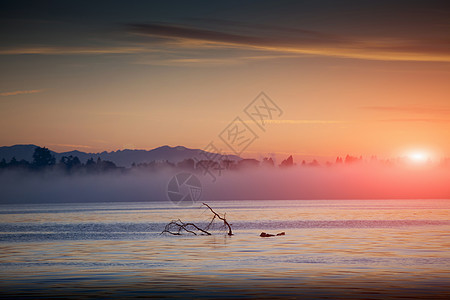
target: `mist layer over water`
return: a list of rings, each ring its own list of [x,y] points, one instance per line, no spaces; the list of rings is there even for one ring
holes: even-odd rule
[[[254,298],[273,298],[281,296],[309,297],[372,298],[428,297],[444,299],[450,297],[450,233],[450,200],[344,200],[286,201],[276,200],[271,201],[213,201],[209,203],[218,211],[227,213],[227,218],[233,225],[235,236],[228,237],[218,227],[213,236],[171,236],[159,234],[167,222],[177,218],[203,224],[209,219],[210,213],[199,205],[182,208],[174,206],[169,202],[8,205],[0,205],[0,247],[1,295],[77,297],[138,297],[142,296],[227,298],[236,296]],[[266,238],[258,237],[261,231],[272,233],[286,232],[285,236]]]
[[[450,176],[450,169],[433,165],[411,166],[385,166],[366,164],[356,165],[340,165],[329,167],[303,167],[299,166],[283,169],[262,167],[239,170],[227,170],[213,176],[207,173],[166,169],[153,172],[138,170],[129,170],[123,173],[75,174],[70,175],[56,171],[42,172],[19,172],[9,171],[0,173],[0,203],[69,203],[92,202],[136,202],[159,201],[166,199],[169,180],[181,172],[194,172],[201,182],[203,200],[252,200],[295,199],[450,199],[448,183]]]

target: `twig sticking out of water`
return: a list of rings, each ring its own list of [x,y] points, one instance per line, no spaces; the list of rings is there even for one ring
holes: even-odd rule
[[[176,220],[172,220],[171,222],[167,224],[161,234],[168,233],[174,235],[181,235],[183,231],[196,235],[200,234],[201,235],[212,235],[208,230],[213,226],[213,223],[216,218],[224,222],[224,226],[228,227],[228,234],[229,236],[233,235],[232,231],[231,226],[227,221],[225,217],[226,213],[222,216],[216,212],[207,204],[203,202],[203,205],[207,207],[213,214],[212,218],[209,223],[204,229],[193,223],[183,223],[180,219]]]
[[[160,233],[168,233],[174,235],[180,235],[183,230],[187,232],[192,234],[197,235],[197,233],[209,235],[212,235],[209,232],[197,226],[196,224],[192,223],[184,223],[179,219],[177,220],[173,220],[165,226],[164,230]]]
[[[230,225],[227,221],[224,213],[223,217],[221,216],[212,209],[208,204],[204,203],[201,203],[205,206],[210,209],[210,210],[214,215],[214,216],[209,225],[208,224],[208,228],[212,223],[215,218],[216,217],[224,222],[224,224],[228,229],[228,234],[229,236],[233,235],[232,230]]]

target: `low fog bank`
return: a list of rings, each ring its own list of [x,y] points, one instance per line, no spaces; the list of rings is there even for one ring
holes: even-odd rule
[[[229,173],[217,178],[217,182],[206,181],[203,194],[206,199],[260,199],[264,200],[281,199],[287,200],[294,199],[450,199],[450,168],[424,167],[418,168],[356,165],[354,166],[318,167],[294,167],[287,169],[267,170],[262,172],[259,170]]]
[[[207,174],[196,174],[202,183],[202,198],[197,201],[259,199],[263,200],[292,199],[450,199],[450,169],[435,167],[389,167],[359,165],[351,166],[317,167],[266,168],[251,169],[235,171],[227,170],[213,182],[213,178]],[[50,172],[43,174],[36,174],[24,172],[0,172],[0,203],[68,203],[87,202],[168,201],[167,192],[167,184],[172,177],[181,171],[165,170],[154,172],[135,170],[124,173],[78,174],[68,175],[56,172]]]
[[[36,174],[24,172],[6,172],[0,174],[0,203],[62,203],[95,202],[160,201],[166,199],[166,185],[171,175],[167,171],[162,171],[157,173],[149,172],[129,172],[124,174],[118,173],[78,174],[68,175],[58,172],[50,172],[43,174]]]

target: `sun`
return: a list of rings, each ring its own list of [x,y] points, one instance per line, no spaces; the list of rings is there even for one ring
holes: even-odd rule
[[[427,153],[423,152],[410,152],[412,153],[408,154],[408,157],[411,161],[419,163],[427,161],[429,157]]]

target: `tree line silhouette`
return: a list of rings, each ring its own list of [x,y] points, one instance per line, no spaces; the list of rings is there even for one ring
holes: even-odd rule
[[[99,157],[96,160],[92,157],[83,164],[77,156],[64,156],[58,161],[48,148],[44,147],[37,147],[34,151],[31,162],[23,159],[19,161],[14,156],[8,163],[4,158],[0,162],[0,170],[41,171],[47,170],[60,171],[67,173],[93,173],[116,172],[127,172],[135,169],[149,171],[156,171],[166,169],[175,169],[201,173],[212,172],[221,175],[222,170],[239,170],[255,168],[273,168],[277,167],[273,159],[268,157],[263,158],[261,161],[254,159],[228,160],[225,155],[216,160],[206,159],[200,160],[193,158],[189,158],[177,163],[173,163],[166,160],[158,160],[149,162],[137,163],[133,163],[130,168],[118,166],[113,161],[103,160]],[[365,163],[374,163],[390,166],[403,164],[405,162],[401,158],[380,160],[373,156],[368,161],[364,160],[362,156],[358,157],[348,155],[344,157],[337,157],[334,163],[326,162],[324,166],[343,165],[351,165]],[[292,154],[278,165],[279,169],[289,168],[297,165],[294,161]],[[301,161],[301,167],[317,167],[322,166],[315,158],[311,162]],[[450,166],[450,158],[442,160],[439,165],[446,167]]]
[[[23,159],[19,161],[14,157],[8,163],[4,158],[0,162],[0,169],[15,170],[41,171],[48,170],[56,170],[63,171],[68,173],[84,171],[91,173],[95,173],[118,170],[125,169],[117,166],[116,164],[110,161],[99,159],[95,160],[92,158],[88,159],[84,165],[77,156],[63,156],[57,163],[55,157],[47,147],[36,147],[32,157],[32,162]]]

